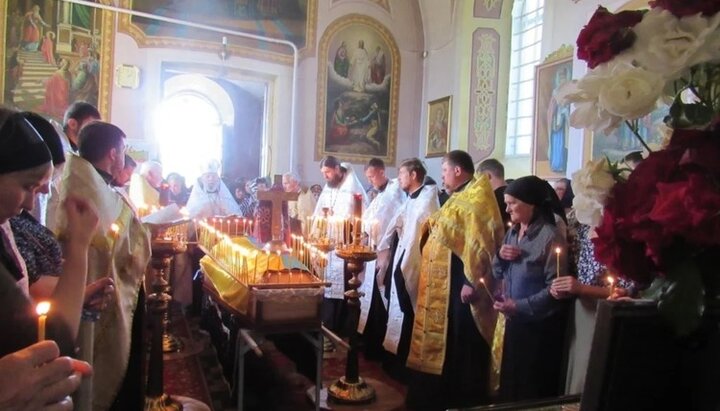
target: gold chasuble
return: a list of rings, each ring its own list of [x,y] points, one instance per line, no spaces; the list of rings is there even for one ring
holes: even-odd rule
[[[132,325],[140,290],[143,285],[144,273],[151,255],[149,232],[140,222],[125,199],[106,183],[91,163],[76,155],[70,155],[65,166],[61,196],[61,202],[70,194],[85,198],[97,209],[100,224],[89,249],[88,283],[106,276],[114,278],[115,296],[94,325],[92,400],[92,410],[105,410],[109,409],[119,390],[127,371],[130,350]],[[56,232],[61,240],[67,223],[65,212],[61,207],[58,212]],[[114,223],[120,228],[116,234],[111,228]],[[88,323],[84,321],[80,327],[87,327]],[[84,349],[82,341],[80,351]]]
[[[135,207],[139,207],[144,206],[149,208],[154,207],[160,207],[160,195],[159,191],[150,185],[145,177],[138,174],[132,174],[129,190],[129,197]]]
[[[474,322],[483,338],[492,346],[494,329],[497,315],[492,307],[493,301],[482,288],[481,277],[490,290],[494,290],[491,262],[494,254],[502,242],[504,229],[495,198],[487,177],[483,175],[474,177],[461,192],[454,193],[438,211],[431,215],[422,228],[422,238],[428,237],[423,248],[414,323],[407,365],[411,368],[430,374],[441,375],[445,359],[450,281],[451,254],[458,256],[464,264],[464,274],[467,281],[475,287],[477,299],[471,306]]]

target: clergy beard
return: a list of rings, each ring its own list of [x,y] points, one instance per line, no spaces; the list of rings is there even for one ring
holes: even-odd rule
[[[338,188],[341,184],[344,178],[344,173],[337,173],[339,174],[335,174],[333,178],[327,182],[328,187],[333,188]]]

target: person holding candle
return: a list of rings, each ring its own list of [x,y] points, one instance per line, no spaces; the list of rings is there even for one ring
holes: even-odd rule
[[[554,213],[563,213],[557,209],[549,183],[535,176],[527,176],[515,180],[506,187],[504,198],[513,225],[507,233],[502,246],[493,258],[493,273],[496,279],[504,281],[506,294],[494,303],[494,308],[506,315],[499,397],[504,401],[518,401],[559,395],[568,307],[568,302],[554,298],[550,292],[550,286],[558,274],[567,276],[567,253],[555,254],[555,248],[567,249],[565,239],[556,226]]]
[[[472,158],[466,151],[454,150],[443,156],[442,173],[443,184],[451,195],[439,210],[430,215],[418,234],[421,257],[413,327],[407,365],[411,369],[406,404],[409,409],[430,410],[467,407],[490,402],[489,376],[492,341],[497,313],[492,308],[492,302],[481,289],[480,278],[491,281],[491,259],[502,239],[504,228],[488,177],[483,175],[475,176]]]
[[[612,288],[609,286],[607,269],[595,259],[592,238],[594,231],[590,226],[580,223],[577,227],[575,240],[577,252],[574,256],[574,264],[578,277],[568,276],[558,278],[553,281],[550,291],[553,297],[560,299],[575,299],[573,313],[574,318],[572,322],[565,394],[577,394],[582,392],[584,385],[592,341],[594,335],[597,300],[611,298],[613,289],[616,296],[629,296],[634,288],[632,282],[613,276],[614,283]]]
[[[39,192],[48,192],[48,183],[53,170],[50,151],[34,126],[31,115],[0,108],[0,299],[2,306],[0,313],[0,329],[7,331],[0,340],[0,409],[37,409],[42,406],[54,406],[58,409],[72,409],[72,402],[67,396],[77,389],[82,375],[89,375],[90,369],[87,364],[58,355],[74,355],[74,339],[79,321],[87,267],[86,258],[89,241],[98,218],[85,201],[73,197],[65,200],[63,205],[74,228],[68,232],[68,247],[65,265],[68,273],[60,288],[52,295],[55,308],[47,319],[45,337],[54,340],[36,343],[39,333],[39,322],[29,295],[26,266],[15,245],[8,220],[24,209],[32,210]]]
[[[68,156],[60,197],[77,196],[84,198],[97,210],[100,225],[94,236],[88,255],[89,263],[88,282],[105,277],[113,278],[116,294],[96,323],[87,321],[82,324],[83,337],[79,352],[95,367],[91,396],[86,394],[81,398],[92,399],[92,407],[96,409],[138,409],[142,407],[143,353],[142,328],[145,302],[144,273],[150,258],[150,234],[134,213],[129,203],[109,185],[113,178],[123,167],[125,146],[125,133],[118,127],[106,122],[95,121],[83,126],[79,136],[79,155]],[[56,231],[63,244],[71,227],[65,213],[59,213]],[[115,236],[110,229],[112,224],[117,224],[121,230]],[[89,347],[94,339],[94,349],[89,353]],[[94,334],[89,333],[94,327]]]
[[[10,224],[17,249],[25,265],[28,276],[29,290],[30,296],[36,300],[52,299],[65,263],[69,266],[71,270],[77,270],[78,264],[73,261],[75,257],[71,255],[64,258],[60,245],[51,231],[36,219],[34,211],[37,206],[37,200],[34,208],[25,207],[19,216],[10,217]],[[51,154],[53,167],[53,176],[63,169],[65,161],[64,149],[59,135],[51,123],[36,113],[24,113],[25,117],[43,139]],[[106,298],[113,292],[112,279],[103,278],[86,286],[84,308],[94,312],[101,310]],[[94,229],[94,224],[90,224],[88,229]]]

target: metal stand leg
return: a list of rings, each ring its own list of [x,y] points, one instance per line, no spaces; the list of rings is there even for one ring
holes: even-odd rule
[[[314,346],[316,354],[316,368],[315,401],[315,410],[320,411],[320,394],[322,387],[322,367],[324,351],[323,336],[322,331],[317,331],[317,338],[313,337],[313,334],[309,332],[303,332],[302,335]]]
[[[236,381],[237,399],[237,411],[243,411],[244,389],[244,357],[247,352],[251,350],[251,347],[247,345],[239,329],[238,328],[236,339],[236,373],[237,377]]]

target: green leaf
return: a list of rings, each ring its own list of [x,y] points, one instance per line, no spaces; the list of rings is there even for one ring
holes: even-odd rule
[[[698,327],[705,307],[704,300],[705,291],[699,267],[693,259],[686,259],[680,263],[676,264],[669,269],[658,303],[658,308],[660,312],[672,325],[677,335],[681,336],[689,334]]]

